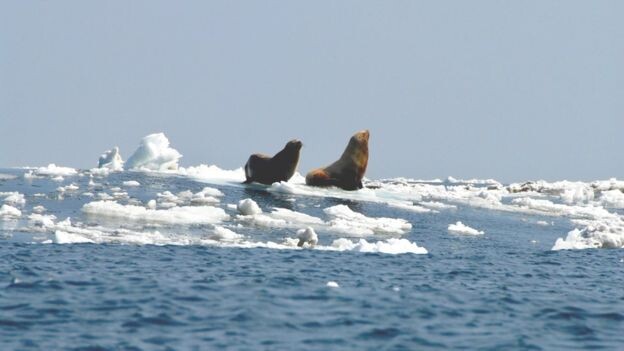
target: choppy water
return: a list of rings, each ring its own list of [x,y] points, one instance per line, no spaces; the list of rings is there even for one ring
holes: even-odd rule
[[[1,170],[2,174],[15,174],[18,178],[0,180],[0,192],[16,191],[26,196],[21,217],[0,219],[0,333],[0,349],[123,349],[340,350],[489,349],[622,349],[624,345],[624,255],[621,250],[550,251],[554,242],[574,227],[567,219],[491,211],[462,205],[435,213],[417,213],[370,202],[266,192],[262,187],[211,185],[225,193],[218,206],[233,214],[226,204],[252,197],[262,208],[281,207],[321,217],[323,208],[342,203],[369,217],[405,218],[414,227],[403,237],[429,250],[423,255],[252,248],[196,244],[191,240],[190,245],[126,245],[122,238],[96,244],[43,244],[56,233],[28,222],[27,217],[38,204],[60,220],[70,216],[74,225],[83,228],[116,228],[152,232],[152,225],[86,215],[80,210],[85,203],[97,200],[87,195],[89,176],[75,176],[56,181],[49,178],[25,179],[22,170]],[[120,186],[133,198],[144,203],[165,191],[201,190],[206,184],[180,177],[152,176],[134,172],[122,172],[98,179],[103,193]],[[258,242],[278,242],[294,233],[292,228],[271,228],[227,222],[223,225]],[[202,237],[213,225],[168,225],[155,228],[177,244],[181,237]],[[449,234],[446,226],[459,220],[486,232],[481,237]],[[319,230],[319,245],[327,245],[342,235]],[[57,186],[76,183],[80,190],[60,196]],[[138,180],[140,187],[123,187],[124,180]],[[550,225],[537,225],[536,220],[547,220]],[[366,240],[384,239],[379,234]],[[327,282],[336,282],[338,287],[327,286]]]

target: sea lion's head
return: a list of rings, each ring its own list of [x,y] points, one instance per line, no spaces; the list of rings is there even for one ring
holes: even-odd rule
[[[360,143],[368,143],[370,135],[369,129],[368,131],[367,129],[358,132],[353,135],[352,139],[354,139]]]
[[[368,143],[370,135],[369,130],[363,130],[354,134],[351,138],[348,145],[347,150],[352,150],[349,152],[361,153],[365,154],[367,159],[368,155]]]
[[[356,173],[359,179],[363,176],[366,170],[368,162],[369,154],[368,145],[370,134],[368,130],[363,130],[356,133],[352,136],[343,157],[352,160],[356,167]]]
[[[298,151],[302,148],[303,145],[301,141],[296,139],[293,139],[286,144],[285,149],[289,150]]]

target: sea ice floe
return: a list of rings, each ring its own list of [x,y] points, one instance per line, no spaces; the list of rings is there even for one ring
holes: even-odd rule
[[[381,217],[377,218],[368,217],[360,213],[352,211],[347,205],[336,205],[323,210],[330,218],[329,225],[332,230],[354,236],[364,236],[378,234],[388,234],[401,235],[410,231],[412,227],[410,223],[403,219],[385,218]]]
[[[219,197],[223,196],[223,193],[217,189],[206,187],[204,189],[196,193],[194,193],[189,190],[184,191],[174,194],[169,191],[157,194],[159,207],[164,208],[168,208],[180,205],[192,205],[197,206],[211,204],[215,204],[220,202]]]
[[[123,170],[123,165],[124,163],[120,154],[119,149],[116,145],[115,147],[110,150],[105,151],[100,157],[98,161],[98,168],[105,168],[114,171],[119,171]]]
[[[517,198],[512,200],[512,203],[522,209],[537,211],[535,213],[541,213],[553,216],[564,216],[572,218],[588,219],[592,219],[604,217],[610,217],[613,215],[602,207],[590,205],[579,206],[575,206],[560,204],[556,204],[549,200],[541,199],[535,199],[527,197]]]
[[[175,207],[165,210],[148,209],[144,207],[132,205],[122,205],[118,203],[110,201],[98,201],[85,204],[81,209],[85,213],[94,216],[100,216],[123,219],[133,221],[166,224],[210,224],[217,223],[229,219],[229,215],[225,213],[224,209],[210,206],[191,206]]]
[[[50,228],[54,227],[55,224],[56,216],[52,215],[44,215],[36,213],[32,213],[34,214],[29,215],[28,220],[29,218],[29,224],[32,226],[43,228]]]
[[[188,177],[195,180],[211,183],[220,184],[224,184],[236,183],[240,184],[246,180],[245,173],[242,167],[235,170],[225,170],[213,165],[203,165],[189,167],[180,167],[176,173],[180,175]]]
[[[59,187],[56,190],[61,193],[75,191],[79,189],[79,186],[73,183],[65,186]]]
[[[250,199],[245,199],[240,201],[237,207],[240,214],[236,217],[239,221],[258,226],[264,227],[287,228],[301,228],[301,226],[308,226],[316,230],[321,230],[349,235],[357,237],[375,235],[401,235],[411,231],[411,224],[403,219],[385,218],[378,218],[368,217],[360,213],[352,211],[347,205],[338,205],[324,209],[324,211],[329,218],[329,221],[324,221],[320,218],[303,213],[283,208],[274,208],[272,212],[268,213],[264,213],[254,201]]]
[[[340,251],[353,251],[375,253],[400,254],[408,253],[419,254],[428,254],[427,250],[423,247],[419,247],[416,243],[411,242],[406,239],[391,238],[384,241],[379,241],[372,243],[367,242],[365,239],[361,239],[357,242],[354,242],[348,239],[341,238],[333,241],[330,248]]]
[[[78,174],[78,171],[76,169],[67,167],[57,166],[54,164],[49,164],[48,166],[44,167],[35,168],[25,174],[24,177],[28,178],[28,175],[33,176],[61,177],[68,176],[73,176]]]
[[[480,231],[463,224],[461,221],[458,221],[454,224],[449,224],[448,227],[448,231],[452,233],[460,234],[473,235],[483,235],[485,231]]]
[[[143,137],[139,146],[135,152],[128,159],[125,164],[125,169],[132,169],[156,171],[178,170],[178,160],[183,156],[178,151],[170,147],[169,139],[162,133],[156,133]]]
[[[95,243],[94,241],[85,237],[81,235],[62,231],[57,229],[54,234],[53,242],[57,244],[67,244],[90,243]]]
[[[6,204],[19,207],[23,207],[24,206],[26,202],[25,197],[24,195],[18,192],[0,192],[0,198],[4,198],[3,199],[2,201]]]
[[[41,205],[36,205],[38,206],[34,206],[32,210],[35,213],[40,214],[46,211],[46,209],[45,207]]]
[[[406,202],[393,201],[385,203],[388,205],[388,206],[405,210],[417,213],[421,213],[438,212],[428,208],[413,204],[412,202]]]
[[[22,213],[20,210],[10,205],[4,204],[0,207],[0,217],[9,218],[14,218],[21,217]]]
[[[614,214],[595,219],[573,219],[572,222],[579,226],[568,233],[566,238],[558,238],[551,250],[573,249],[602,248],[624,248],[624,219],[620,216]]]
[[[238,234],[231,230],[220,226],[215,226],[214,231],[210,234],[208,236],[209,239],[220,241],[232,242],[240,240],[245,236]]]
[[[127,187],[139,187],[141,185],[138,181],[132,180],[128,180],[130,181],[124,181],[122,184]]]
[[[624,193],[619,188],[615,190],[608,190],[602,191],[600,197],[597,201],[603,206],[609,208],[624,208]]]

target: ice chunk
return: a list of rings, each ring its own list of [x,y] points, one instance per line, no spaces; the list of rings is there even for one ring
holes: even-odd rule
[[[454,233],[458,234],[475,235],[481,235],[485,233],[483,232],[465,225],[460,221],[458,221],[454,224],[449,224],[448,229],[448,231]]]
[[[297,237],[299,240],[297,244],[297,246],[302,247],[305,245],[314,246],[318,243],[318,237],[316,233],[313,228],[309,227],[305,228],[297,231]]]
[[[280,219],[287,221],[291,223],[303,224],[314,225],[321,225],[325,222],[319,218],[303,213],[283,208],[274,208],[270,215],[275,218]]]
[[[9,218],[14,217],[20,217],[23,213],[18,209],[10,205],[5,204],[0,207],[0,217],[5,217]]]
[[[219,226],[215,226],[214,232],[208,237],[213,240],[226,241],[236,241],[241,239],[244,237],[241,235],[236,233],[229,229]]]
[[[72,183],[66,186],[58,187],[56,190],[61,193],[75,191],[79,189],[79,185],[78,187],[77,185]]]
[[[95,242],[83,236],[58,230],[54,233],[54,238],[53,242],[57,244],[64,244],[85,243],[93,243]]]
[[[401,235],[410,231],[412,227],[410,223],[402,219],[386,218],[374,218],[368,217],[360,213],[352,211],[347,205],[338,205],[324,209],[324,211],[331,219],[329,223],[332,230],[355,236],[363,236],[377,234],[390,234]]]
[[[124,181],[122,184],[127,187],[139,187],[141,185],[138,181],[132,180],[128,181]]]
[[[186,176],[196,180],[213,183],[241,183],[246,180],[245,173],[242,167],[234,170],[225,170],[213,165],[201,165],[193,167],[180,167],[177,173],[180,175]]]
[[[603,206],[610,208],[624,208],[624,193],[619,189],[617,190],[611,190],[603,191],[600,196],[599,201]]]
[[[6,174],[0,173],[0,181],[12,180],[17,178],[17,176],[9,174]]]
[[[328,281],[326,284],[327,287],[334,288],[339,288],[339,284],[337,282],[333,281]]]
[[[59,177],[76,175],[78,173],[76,169],[67,167],[56,166],[55,164],[50,164],[45,167],[40,167],[33,170],[35,176],[46,176],[58,178]],[[23,176],[27,177],[26,174]]]
[[[113,149],[105,151],[105,153],[100,156],[98,163],[98,168],[106,168],[115,171],[119,171],[123,170],[123,165],[124,163],[120,154],[119,149],[116,145]]]
[[[0,198],[4,197],[3,201],[4,203],[9,205],[23,207],[26,203],[24,195],[18,192],[0,192]]]
[[[162,133],[155,133],[144,137],[141,141],[139,146],[135,152],[130,156],[125,165],[125,169],[140,169],[157,171],[174,170],[178,170],[178,161],[182,156],[178,151],[170,147],[169,139]]]
[[[581,229],[576,228],[568,233],[565,239],[559,237],[551,250],[602,248],[624,248],[624,221],[620,218],[602,218],[604,219],[593,221],[575,221],[579,224],[586,224],[585,228]]]
[[[37,213],[29,215],[28,219],[29,219],[31,225],[33,225],[37,227],[50,228],[54,226],[55,225],[54,220],[56,220],[56,216],[52,215],[46,215],[36,214]]]
[[[46,211],[46,208],[44,206],[38,205],[36,206],[34,206],[32,210],[34,213],[38,213],[38,214],[42,213]]]
[[[241,215],[246,215],[244,216],[260,214],[263,213],[261,209],[256,202],[249,198],[238,201],[237,210],[239,211]]]
[[[385,241],[379,241],[372,243],[367,242],[365,239],[361,239],[356,243],[344,238],[336,239],[332,244],[332,248],[341,251],[354,251],[376,253],[399,254],[407,253],[420,254],[427,254],[427,250],[406,239],[391,238]]]

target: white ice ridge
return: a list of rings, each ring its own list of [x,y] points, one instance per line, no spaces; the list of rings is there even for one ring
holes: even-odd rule
[[[460,234],[473,235],[483,235],[485,231],[480,231],[478,230],[465,225],[460,221],[458,221],[454,224],[449,224],[448,229],[449,232]]]
[[[165,224],[213,224],[229,219],[229,215],[225,213],[224,209],[210,206],[191,206],[175,207],[165,210],[149,209],[144,207],[132,205],[124,205],[111,201],[96,201],[85,204],[82,208],[82,211],[90,215],[122,219],[137,222],[145,222]]]
[[[178,170],[178,160],[183,156],[178,151],[170,147],[169,139],[162,133],[156,133],[145,136],[141,141],[139,146],[126,162],[125,169],[135,169],[153,171],[157,171]]]
[[[98,163],[98,168],[106,168],[113,171],[119,171],[123,170],[123,166],[124,162],[120,154],[119,149],[116,145],[115,147],[110,150],[105,151],[100,157]]]

